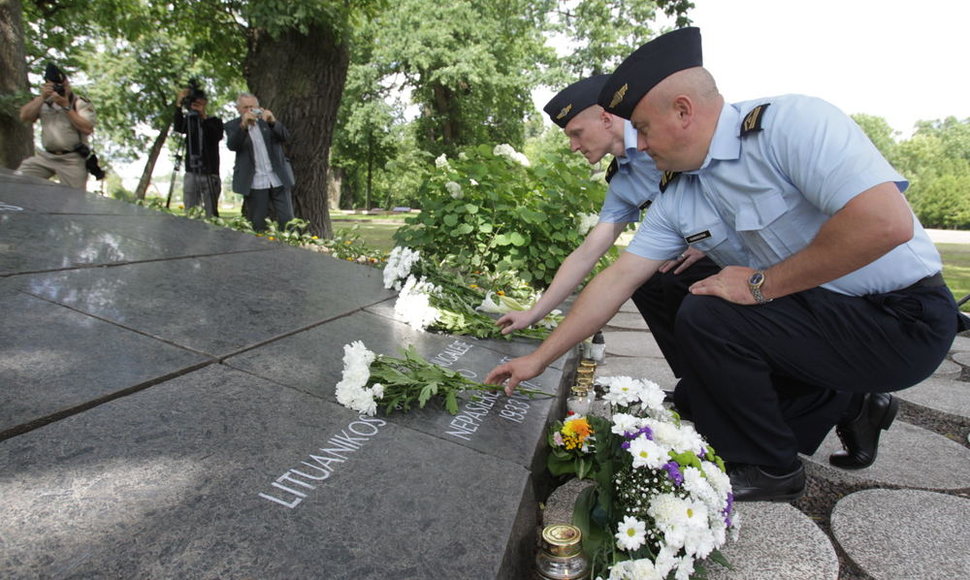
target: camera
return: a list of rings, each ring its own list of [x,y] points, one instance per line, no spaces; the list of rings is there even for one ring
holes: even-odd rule
[[[249,110],[254,116],[258,118],[262,116],[263,110],[264,109],[258,108],[253,108]]]
[[[85,165],[88,172],[98,180],[104,179],[106,173],[99,165],[99,161],[96,155],[86,143],[80,143],[74,147],[74,151],[85,158]]]
[[[181,106],[187,110],[191,109],[191,105],[198,100],[207,98],[205,92],[200,87],[197,79],[194,78],[189,80],[188,84],[184,88],[188,90],[186,94],[182,99]]]
[[[45,70],[44,80],[52,83],[54,91],[61,96],[65,96],[65,87],[63,83],[67,79],[64,74],[57,66],[52,63],[48,63]]]

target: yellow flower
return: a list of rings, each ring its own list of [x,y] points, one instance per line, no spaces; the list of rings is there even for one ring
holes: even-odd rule
[[[501,296],[505,296],[505,292],[501,290],[498,290],[496,293]]]
[[[315,236],[311,236],[312,241],[313,240],[317,240],[319,239],[318,236],[314,235]]]
[[[271,236],[270,237],[269,235],[268,240],[273,241],[275,240],[275,237]]]

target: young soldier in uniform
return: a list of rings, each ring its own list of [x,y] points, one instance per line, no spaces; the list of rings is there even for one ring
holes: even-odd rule
[[[942,281],[940,256],[902,195],[907,185],[850,118],[822,100],[796,94],[726,105],[710,74],[702,67],[700,32],[687,27],[656,38],[629,56],[613,74],[598,99],[607,111],[630,119],[639,133],[639,144],[666,173],[658,195],[629,249],[585,289],[565,320],[535,352],[495,368],[484,381],[507,384],[507,391],[534,375],[602,325],[643,281],[695,239],[716,234],[698,227],[718,220],[739,235],[751,259],[694,284],[678,312],[675,338],[689,364],[677,393],[686,392],[694,424],[728,463],[728,471],[737,500],[793,500],[804,493],[805,473],[797,453],[812,453],[835,424],[845,450],[830,457],[830,463],[843,468],[865,468],[875,459],[880,431],[892,423],[899,403],[886,393],[914,385],[933,373],[948,352],[961,321],[953,297]]]
[[[596,101],[609,76],[604,74],[583,79],[568,86],[552,98],[544,108],[553,122],[564,130],[572,150],[581,152],[591,165],[597,163],[608,154],[614,156],[607,171],[608,190],[596,224],[582,243],[562,263],[548,289],[530,310],[509,312],[497,320],[505,334],[528,326],[541,319],[565,300],[594,267],[599,259],[609,250],[629,223],[640,221],[641,212],[647,209],[659,192],[661,173],[648,155],[637,150],[637,134],[628,121],[605,111]],[[662,266],[658,272],[637,289],[632,297],[675,375],[681,376],[680,362],[673,336],[675,314],[691,283],[718,272],[718,266],[697,249],[688,249],[676,258]]]
[[[23,122],[31,124],[40,119],[41,123],[41,142],[43,149],[21,162],[17,173],[48,179],[56,175],[61,183],[69,187],[82,190],[86,188],[88,171],[86,167],[86,149],[88,138],[94,131],[96,117],[93,105],[86,99],[75,94],[67,77],[56,66],[49,64],[45,73],[45,79],[40,94],[20,109],[20,117]],[[77,150],[82,145],[82,152]]]

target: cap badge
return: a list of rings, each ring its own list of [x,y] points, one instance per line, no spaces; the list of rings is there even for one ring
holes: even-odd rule
[[[557,114],[556,119],[557,120],[559,120],[565,117],[571,110],[573,106],[574,105],[570,104],[565,107]]]
[[[623,99],[628,89],[628,83],[624,83],[615,93],[610,103],[609,109],[615,108]]]

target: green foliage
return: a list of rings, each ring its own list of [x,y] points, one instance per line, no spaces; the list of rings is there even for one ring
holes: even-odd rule
[[[453,159],[438,158],[439,170],[432,173],[421,188],[422,210],[419,215],[407,218],[406,225],[395,234],[395,244],[421,251],[422,257],[449,261],[472,270],[491,272],[517,272],[518,277],[537,288],[547,287],[561,263],[583,240],[585,233],[577,230],[577,219],[580,214],[596,212],[601,201],[604,187],[590,180],[588,167],[577,171],[577,165],[559,155],[549,155],[538,164],[529,166],[496,153],[502,146],[494,148],[481,145]]]

